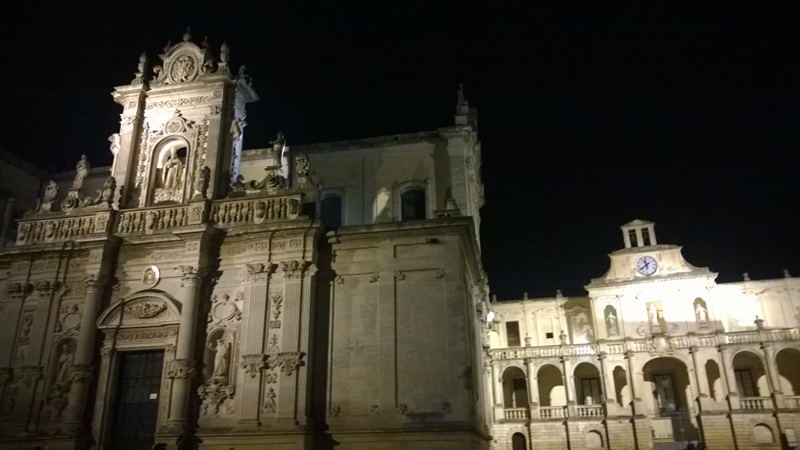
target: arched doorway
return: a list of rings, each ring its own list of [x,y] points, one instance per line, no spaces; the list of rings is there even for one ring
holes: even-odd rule
[[[561,417],[565,417],[566,394],[561,371],[555,365],[547,364],[540,368],[537,374],[538,385],[540,404],[540,414],[542,418]]]
[[[503,382],[504,404],[504,408],[527,408],[529,403],[528,398],[527,381],[525,373],[519,367],[508,367],[503,373]]]
[[[522,433],[514,433],[512,436],[512,450],[527,450],[527,441],[525,437]]]
[[[765,409],[766,403],[770,401],[769,397],[770,393],[769,384],[763,362],[760,356],[750,351],[741,351],[734,356],[732,363],[734,370],[736,389],[740,396],[740,402],[742,409]]]
[[[648,361],[643,368],[644,387],[643,396],[645,401],[650,407],[654,417],[651,421],[654,442],[687,442],[698,440],[698,431],[691,414],[691,403],[692,395],[687,367],[683,362],[675,358],[667,357],[661,357]]]
[[[787,404],[786,406],[790,408],[800,408],[800,373],[797,369],[800,365],[800,351],[792,348],[787,348],[779,351],[776,356],[776,364],[778,369],[780,384],[780,388],[784,393]]]

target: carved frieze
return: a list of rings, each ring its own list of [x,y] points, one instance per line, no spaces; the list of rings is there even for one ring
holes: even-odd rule
[[[234,411],[232,402],[236,387],[225,384],[219,383],[213,380],[208,380],[210,381],[199,387],[197,392],[201,399],[201,414],[218,417],[220,413],[230,414]],[[227,403],[227,408],[222,408]]]
[[[208,329],[210,330],[222,325],[230,325],[237,324],[241,319],[241,311],[235,302],[231,300],[229,294],[224,294],[220,296],[213,294],[211,298],[212,302],[212,306],[208,316]],[[238,297],[241,293],[237,293]]]
[[[209,95],[190,97],[185,97],[174,99],[148,102],[145,107],[146,110],[155,109],[167,109],[199,105],[219,101],[222,97],[222,90],[215,90]]]
[[[305,364],[303,360],[305,353],[301,352],[284,352],[278,354],[275,365],[280,368],[285,375],[290,376],[301,366]]]
[[[289,279],[298,279],[302,277],[308,268],[309,268],[313,265],[309,262],[304,260],[293,260],[289,261],[281,261],[280,266],[283,273],[284,278]]]
[[[239,275],[240,281],[248,283],[265,282],[274,270],[276,265],[272,263],[255,263],[253,264],[246,264]]]
[[[243,355],[241,360],[240,366],[244,371],[250,378],[254,378],[258,375],[260,371],[267,367],[266,355],[262,354],[254,354],[250,355]]]
[[[122,330],[117,335],[117,339],[122,340],[129,341],[148,340],[163,339],[176,336],[177,334],[177,329],[160,329],[158,330]]]
[[[156,317],[166,311],[167,307],[163,302],[141,302],[125,307],[125,312],[139,319],[147,319]]]

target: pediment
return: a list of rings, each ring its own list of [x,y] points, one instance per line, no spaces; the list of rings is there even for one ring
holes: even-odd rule
[[[145,326],[157,326],[178,324],[180,320],[181,310],[179,303],[169,295],[161,291],[149,290],[135,293],[108,307],[99,317],[97,324],[98,328],[111,328]]]

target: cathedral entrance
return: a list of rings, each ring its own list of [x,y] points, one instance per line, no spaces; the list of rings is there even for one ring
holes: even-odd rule
[[[121,352],[118,385],[111,437],[111,448],[117,449],[140,450],[149,450],[154,443],[154,438],[158,413],[159,396],[164,356],[163,351],[149,351],[145,352]]]

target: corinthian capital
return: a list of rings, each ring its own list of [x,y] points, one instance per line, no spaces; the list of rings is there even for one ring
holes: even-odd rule
[[[192,378],[194,374],[195,370],[195,363],[193,360],[185,359],[176,359],[171,362],[168,369],[167,374],[168,378],[176,378],[181,379]]]
[[[193,266],[185,265],[181,265],[174,268],[181,273],[181,279],[184,283],[188,281],[193,281],[197,280],[200,276],[199,270]]]

